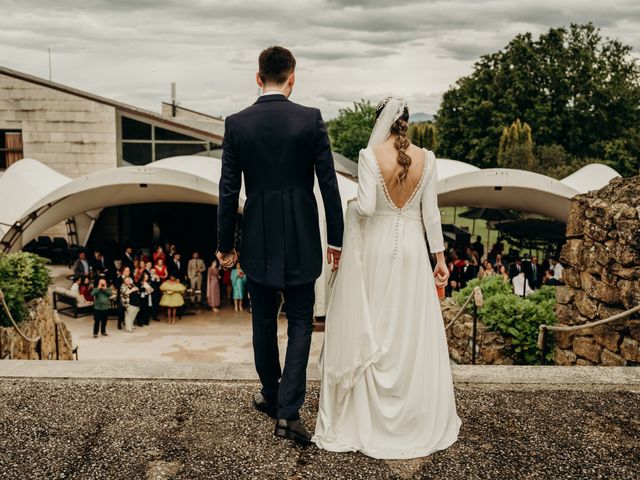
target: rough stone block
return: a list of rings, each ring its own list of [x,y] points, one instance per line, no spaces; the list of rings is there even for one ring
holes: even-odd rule
[[[578,291],[575,296],[575,305],[579,312],[590,320],[596,318],[598,309],[598,303],[592,299],[584,292]]]
[[[578,358],[576,361],[576,365],[581,366],[592,366],[597,364],[584,358]]]
[[[574,266],[579,265],[581,258],[583,250],[583,241],[580,239],[568,239],[561,249],[560,259],[563,264]]]
[[[555,364],[564,366],[573,365],[577,358],[575,354],[572,350],[559,348],[555,347],[553,359]]]
[[[556,289],[556,298],[558,303],[567,305],[573,302],[575,295],[578,290],[569,286],[557,286]]]
[[[616,330],[610,327],[606,324],[593,327],[593,337],[597,343],[605,347],[609,350],[613,352],[617,352],[622,339],[622,335]]]
[[[556,347],[563,349],[570,348],[572,347],[573,338],[576,333],[561,331],[554,331],[553,334]]]
[[[640,281],[636,280],[620,280],[618,283],[619,292],[623,306],[627,309],[632,308],[640,304]]]
[[[566,236],[569,238],[582,236],[584,233],[584,220],[585,210],[587,206],[585,201],[574,201],[572,203],[566,226]]]
[[[616,228],[618,233],[618,237],[621,243],[623,243],[633,247],[637,246],[640,242],[640,222],[636,219],[631,220],[627,219],[621,219],[616,222]]]
[[[623,267],[619,264],[615,264],[609,267],[609,271],[613,274],[623,279],[630,280],[636,280],[640,279],[640,268],[634,267]]]
[[[640,320],[629,320],[628,324],[629,326],[629,333],[632,338],[636,340],[640,341]]]
[[[605,348],[601,354],[601,361],[602,365],[609,366],[624,366],[628,363],[623,357]]]
[[[568,305],[556,304],[555,310],[556,316],[558,323],[566,325],[577,325],[586,323],[588,319],[582,315],[580,313],[574,305]]]
[[[602,346],[598,345],[592,337],[579,336],[574,338],[573,343],[573,349],[574,353],[591,361],[595,363],[598,363],[600,359],[600,355],[602,351]]]
[[[600,281],[595,281],[588,292],[589,296],[595,299],[608,304],[613,305],[620,303],[621,300],[620,295],[620,290],[616,287],[612,287]]]
[[[580,273],[577,269],[573,268],[566,268],[563,272],[562,278],[565,284],[572,287],[577,288],[581,288],[581,282]]]
[[[598,319],[606,319],[624,312],[624,310],[617,308],[613,308],[605,304],[600,304],[598,308]],[[608,327],[618,331],[626,330],[627,326],[628,318],[621,318],[621,319],[613,321],[607,324]]]
[[[620,350],[621,356],[627,360],[635,362],[640,363],[640,341],[638,341],[629,337],[625,337],[620,346]]]
[[[597,280],[592,274],[586,271],[582,271],[579,273],[580,279],[581,289],[588,293],[593,287],[593,286]],[[564,279],[564,273],[563,276]]]
[[[603,242],[607,239],[607,235],[608,229],[599,224],[595,221],[604,217],[598,217],[591,220],[586,220],[584,228],[584,232],[587,237],[595,241],[599,242]],[[604,223],[604,219],[602,219],[602,223]]]

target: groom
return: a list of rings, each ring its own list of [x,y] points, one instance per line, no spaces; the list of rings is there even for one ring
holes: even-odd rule
[[[311,438],[300,420],[299,411],[305,398],[306,374],[313,325],[314,285],[322,270],[322,252],[318,212],[314,191],[314,171],[317,176],[325,210],[328,236],[328,260],[334,270],[338,268],[343,231],[343,217],[340,196],[327,132],[319,110],[299,105],[288,100],[295,82],[295,59],[289,50],[274,45],[260,54],[256,80],[263,93],[252,106],[226,118],[222,162],[222,171],[219,188],[218,225],[219,244],[217,256],[223,268],[231,268],[238,256],[234,246],[239,194],[243,174],[246,193],[242,228],[241,261],[248,278],[248,290],[251,297],[252,309],[254,359],[263,388],[253,398],[254,407],[276,419],[275,435],[307,445]],[[288,325],[288,340],[284,370],[280,366],[277,336],[277,317],[280,291],[284,295]]]

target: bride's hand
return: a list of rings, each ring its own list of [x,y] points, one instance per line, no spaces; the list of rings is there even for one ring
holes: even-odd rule
[[[445,262],[443,261],[437,261],[434,271],[435,282],[437,287],[444,287],[447,285],[449,276],[449,271]]]

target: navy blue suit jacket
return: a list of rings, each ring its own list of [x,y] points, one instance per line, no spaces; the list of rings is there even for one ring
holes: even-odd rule
[[[322,270],[323,254],[321,246],[318,210],[314,193],[314,171],[318,179],[326,214],[328,244],[341,248],[344,224],[341,202],[327,131],[319,110],[299,105],[288,100],[285,95],[272,94],[261,97],[250,107],[226,118],[223,144],[222,173],[219,188],[218,223],[219,251],[229,253],[235,246],[235,230],[237,219],[239,192],[243,175],[247,200],[244,206],[240,258],[243,270],[257,283],[276,288],[305,284],[317,280]]]

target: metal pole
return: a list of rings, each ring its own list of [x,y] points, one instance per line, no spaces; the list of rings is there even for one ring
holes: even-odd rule
[[[476,365],[476,344],[477,322],[477,306],[474,299],[473,308],[473,315],[472,338],[472,364]]]

